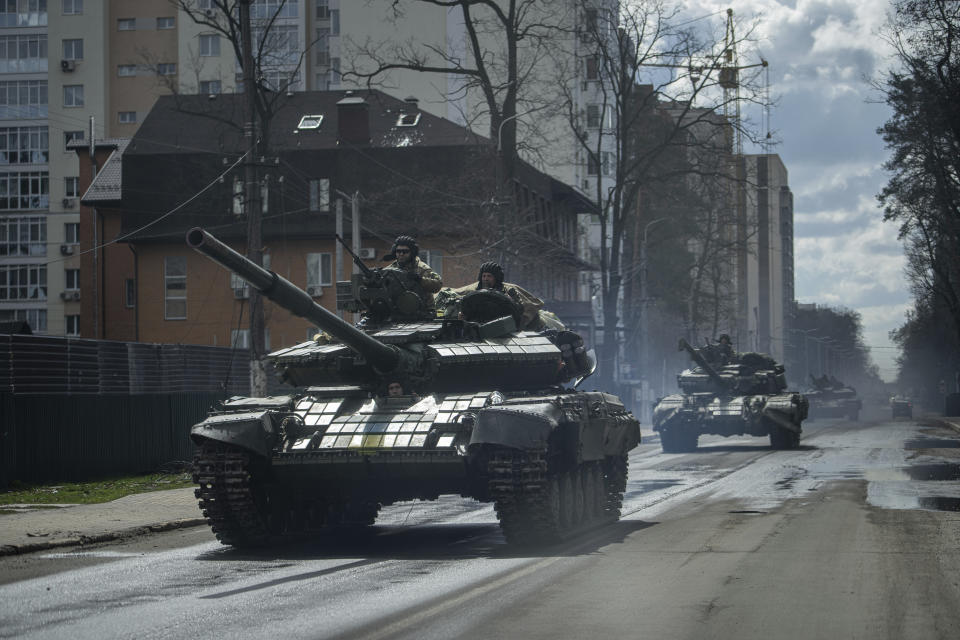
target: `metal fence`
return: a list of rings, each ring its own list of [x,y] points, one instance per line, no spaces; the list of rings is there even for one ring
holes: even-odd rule
[[[249,395],[249,363],[246,351],[220,347],[136,343],[0,333],[0,489],[14,482],[39,482],[80,480],[115,474],[154,471],[169,463],[192,460],[193,445],[189,438],[190,427],[203,419],[216,402],[232,395]],[[272,371],[269,376],[270,394],[290,392]]]

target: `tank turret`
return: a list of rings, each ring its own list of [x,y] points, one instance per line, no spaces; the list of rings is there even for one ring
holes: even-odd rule
[[[354,326],[314,302],[311,296],[277,274],[254,263],[197,227],[187,234],[187,244],[238,275],[272,301],[323,330],[315,339],[268,354],[284,380],[294,386],[289,395],[228,399],[190,430],[195,443],[194,476],[200,508],[223,544],[247,547],[330,527],[373,524],[381,507],[400,500],[433,499],[450,493],[493,503],[507,541],[525,543],[556,540],[618,518],[626,486],[627,452],[639,443],[639,423],[617,397],[602,391],[580,391],[563,385],[594,370],[580,336],[558,325],[538,331],[518,331],[516,305],[507,295],[491,290],[474,291],[457,300],[457,312],[438,317],[410,274],[395,268],[368,268],[354,255],[358,268],[350,283],[338,283],[338,307],[361,312],[361,321]]]

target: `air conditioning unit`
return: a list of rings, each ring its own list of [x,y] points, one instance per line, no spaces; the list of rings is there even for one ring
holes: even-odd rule
[[[233,291],[235,299],[249,299],[249,288],[245,286],[243,287],[235,288]]]
[[[371,260],[376,259],[376,248],[361,248],[359,254],[360,258],[366,260]]]
[[[74,251],[74,246],[69,244],[62,244],[60,247],[60,254],[66,256],[73,255]]]
[[[81,298],[81,294],[80,290],[75,290],[71,292],[71,299],[74,301],[79,301]]]
[[[323,289],[322,286],[316,285],[307,287],[307,293],[312,297],[321,297],[323,293]]]
[[[61,300],[65,301],[69,300],[72,292],[68,291],[61,291],[60,296]]]
[[[73,72],[75,69],[75,60],[62,59],[60,64],[63,72]]]
[[[213,8],[209,8],[204,10],[204,14],[207,18],[212,19],[215,17],[216,13],[214,9]]]
[[[81,297],[81,292],[78,290],[65,290],[60,293],[61,300],[66,301],[79,301]]]
[[[62,200],[62,204],[63,208],[73,208],[75,203],[74,199],[72,198],[63,198]]]

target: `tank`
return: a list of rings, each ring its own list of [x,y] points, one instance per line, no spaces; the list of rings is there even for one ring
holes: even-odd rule
[[[769,437],[773,449],[793,449],[799,446],[802,422],[807,416],[809,405],[803,394],[786,390],[785,368],[767,355],[753,352],[736,354],[715,344],[694,349],[684,338],[679,340],[679,349],[688,351],[696,366],[677,375],[681,393],[662,398],[653,410],[653,430],[659,433],[663,451],[669,453],[688,452],[696,450],[700,434],[709,434],[725,436],[742,435]]]
[[[400,501],[458,495],[493,503],[504,536],[510,544],[553,542],[619,518],[627,475],[627,454],[640,440],[639,423],[616,396],[602,391],[579,391],[575,386],[594,371],[594,361],[579,335],[556,325],[538,332],[516,330],[520,310],[507,295],[490,290],[470,293],[435,312],[406,272],[388,267],[371,269],[354,256],[359,269],[350,282],[337,283],[338,308],[362,313],[355,326],[315,303],[311,296],[277,274],[257,266],[202,229],[196,227],[187,233],[187,244],[238,275],[272,301],[324,330],[313,340],[275,351],[268,356],[290,389],[286,395],[259,398],[235,397],[223,402],[190,431],[197,448],[193,474],[199,506],[221,543],[247,548],[330,528],[372,525],[381,507]]]
[[[804,392],[809,402],[809,419],[822,418],[846,418],[852,421],[857,421],[862,407],[862,401],[853,387],[845,385],[834,377],[826,374],[818,378],[810,374],[812,387]]]

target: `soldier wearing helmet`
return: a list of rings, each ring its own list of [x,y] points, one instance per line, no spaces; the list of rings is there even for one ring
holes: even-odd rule
[[[396,268],[413,274],[418,283],[426,307],[432,311],[434,307],[434,294],[442,288],[442,279],[430,267],[418,257],[419,249],[417,242],[412,236],[400,235],[395,239],[390,254],[386,255],[385,260],[393,260],[387,268]]]
[[[522,309],[522,314],[519,329],[540,330],[543,325],[538,312],[543,306],[543,301],[516,284],[505,282],[503,268],[496,262],[490,261],[482,264],[479,269],[477,283],[458,288],[456,292],[461,294],[484,289],[496,290],[506,294]]]

